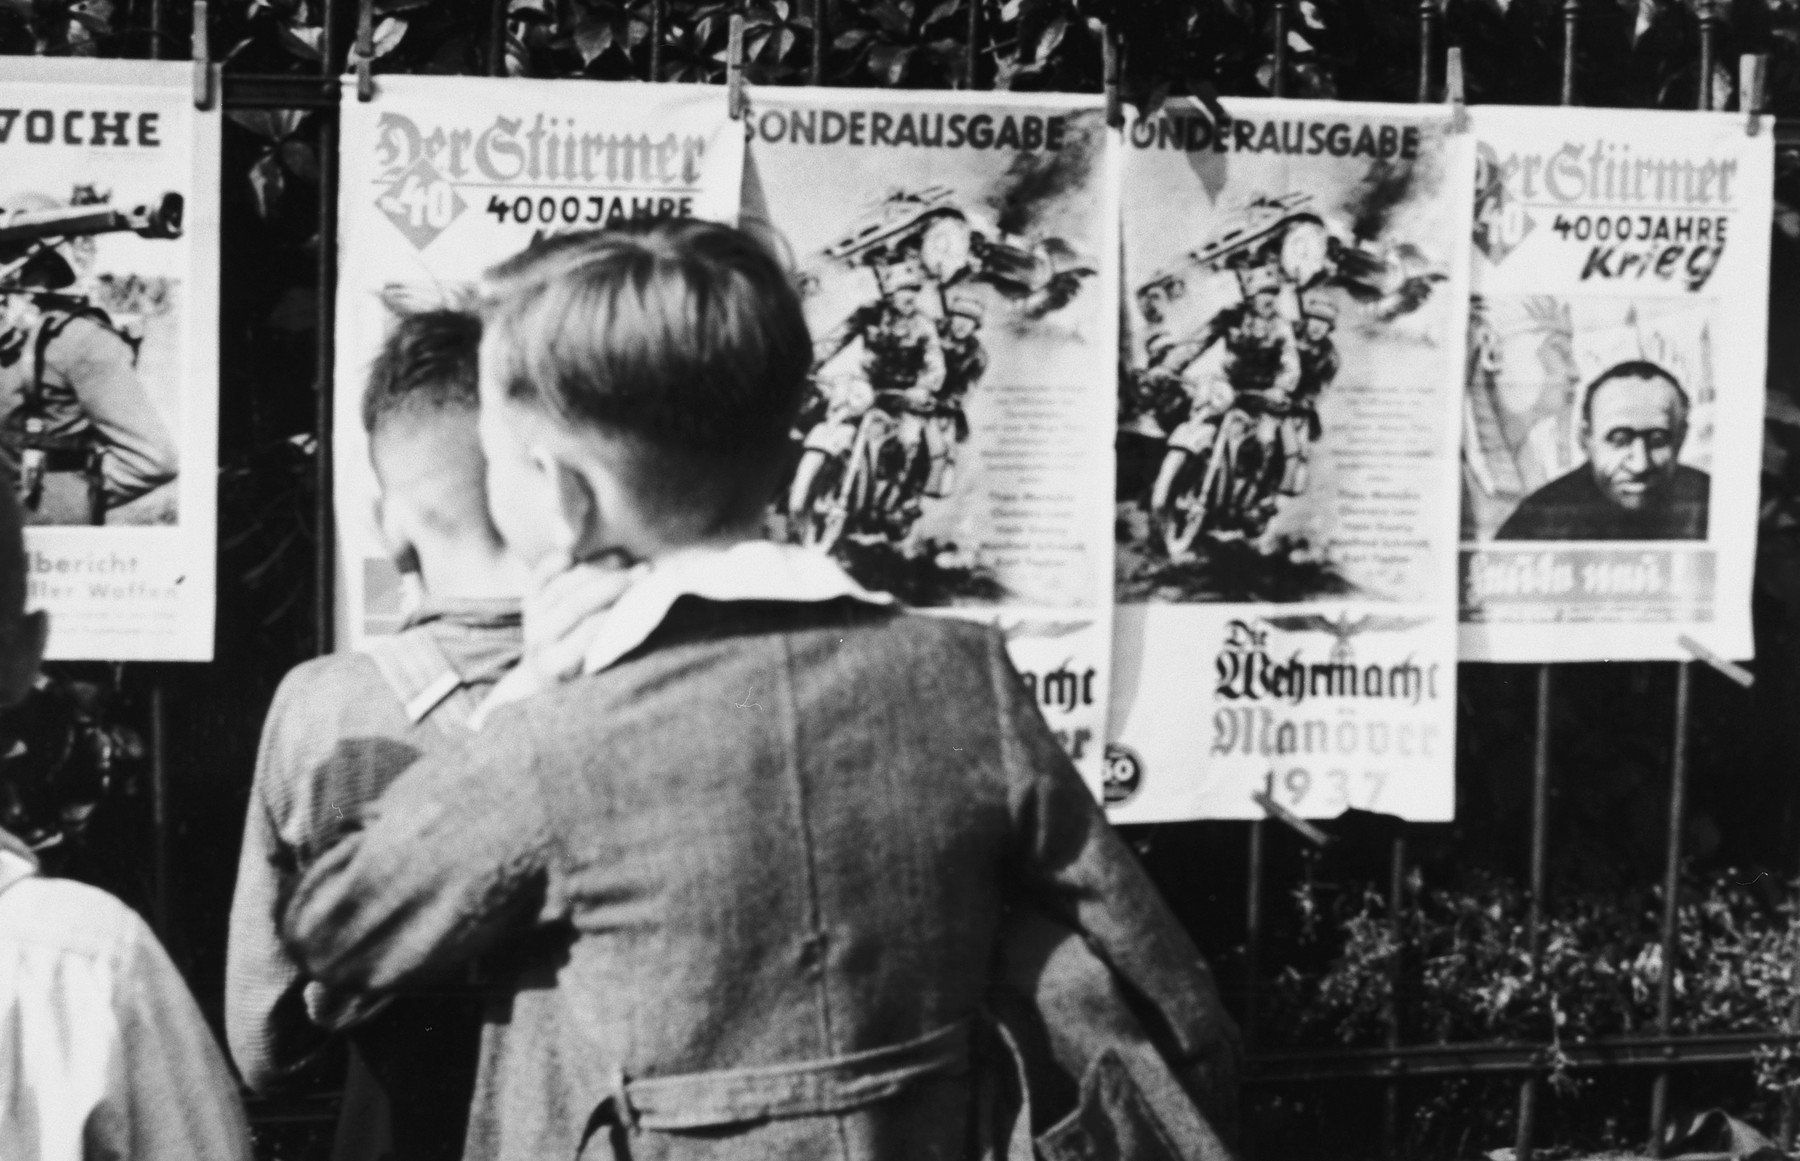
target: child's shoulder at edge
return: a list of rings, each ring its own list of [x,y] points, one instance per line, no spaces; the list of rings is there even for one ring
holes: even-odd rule
[[[280,748],[309,751],[328,746],[344,736],[402,735],[410,728],[403,707],[372,659],[361,651],[341,651],[306,660],[290,669],[280,683],[264,725],[265,741]]]
[[[296,664],[282,678],[276,694],[276,704],[292,712],[316,707],[320,712],[331,713],[368,700],[372,693],[390,693],[388,686],[371,657],[360,650],[345,650],[315,657]]]
[[[892,635],[893,640],[906,642],[915,649],[940,650],[987,661],[996,649],[1004,650],[1004,635],[994,623],[957,616],[943,615],[902,607],[893,610],[890,616],[873,623],[879,630]]]

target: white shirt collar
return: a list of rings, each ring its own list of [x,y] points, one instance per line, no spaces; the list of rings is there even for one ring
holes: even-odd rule
[[[593,674],[608,668],[642,644],[660,626],[679,597],[692,596],[715,602],[760,601],[816,604],[846,597],[873,605],[892,605],[894,597],[863,588],[829,557],[814,550],[757,539],[722,548],[694,548],[670,554],[651,563],[604,615],[604,625],[584,656],[583,672]]]

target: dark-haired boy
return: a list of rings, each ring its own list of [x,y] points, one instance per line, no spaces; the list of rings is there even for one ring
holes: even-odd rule
[[[496,711],[467,750],[425,761],[395,782],[366,822],[314,865],[295,893],[286,931],[312,972],[336,988],[380,994],[533,929],[556,938],[514,982],[507,1018],[488,1023],[467,1158],[575,1157],[591,1145],[633,1158],[963,1158],[976,1137],[972,1027],[992,983],[1004,905],[1023,900],[1088,936],[1184,1057],[1201,1059],[1229,1039],[1199,957],[1115,835],[1032,705],[991,628],[900,613],[821,556],[757,539],[811,358],[801,307],[778,264],[746,235],[722,226],[680,221],[560,238],[499,269],[483,345],[482,428],[492,509],[509,542],[530,560],[615,557],[647,563],[590,640],[580,678]]]
[[[465,312],[435,311],[403,317],[373,362],[362,413],[380,491],[376,518],[396,563],[420,581],[426,599],[397,636],[372,642],[367,652],[336,653],[299,665],[283,680],[267,718],[256,767],[232,911],[227,968],[228,1043],[248,1084],[262,1091],[313,1057],[329,1037],[321,1024],[347,1021],[280,943],[280,903],[326,839],[421,754],[453,748],[471,736],[465,721],[481,696],[518,658],[521,647],[519,600],[525,571],[505,549],[488,514],[478,430],[477,365],[481,322]],[[447,987],[406,997],[357,1030],[352,1039],[388,1099],[395,1158],[459,1158],[464,1116],[473,1082],[481,1006],[470,992]]]

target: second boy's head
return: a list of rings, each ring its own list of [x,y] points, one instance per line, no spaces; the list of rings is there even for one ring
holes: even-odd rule
[[[496,522],[514,549],[533,564],[554,551],[582,560],[611,551],[645,559],[684,545],[752,536],[785,461],[788,434],[810,367],[811,345],[800,302],[779,262],[751,236],[728,226],[695,221],[664,221],[558,237],[533,248],[492,271],[481,358],[482,438],[489,462],[489,495]]]
[[[478,362],[481,326],[478,318],[464,312],[437,310],[404,316],[385,340],[372,366],[363,402],[363,423],[369,438],[371,459],[380,487],[377,517],[384,538],[402,572],[420,572],[427,590],[441,591],[456,585],[468,569],[500,557],[505,549],[488,511],[485,490],[485,462],[479,442]]]

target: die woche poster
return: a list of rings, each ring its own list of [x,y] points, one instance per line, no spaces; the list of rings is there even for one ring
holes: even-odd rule
[[[198,110],[192,99],[192,66],[178,63],[10,58],[0,89],[0,370],[0,464],[24,500],[29,606],[49,612],[51,659],[209,660],[213,657],[216,541],[219,173],[219,112]]]

